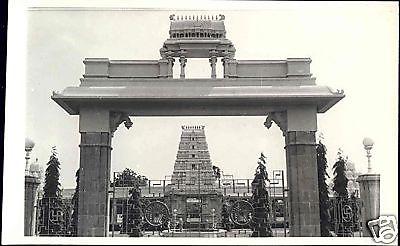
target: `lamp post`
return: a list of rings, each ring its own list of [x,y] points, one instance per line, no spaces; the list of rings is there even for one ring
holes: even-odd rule
[[[368,163],[368,173],[358,176],[357,181],[360,187],[360,198],[363,203],[361,215],[362,215],[363,226],[363,237],[372,237],[372,232],[369,230],[368,221],[378,219],[380,215],[380,174],[372,173],[371,161],[370,158],[372,157],[371,150],[374,144],[373,139],[366,137],[362,142],[367,153]]]
[[[35,145],[35,144],[31,139],[27,138],[25,140],[25,153],[26,151],[25,159],[26,163],[25,164],[25,174],[28,175],[29,173],[29,164],[30,154]]]
[[[371,173],[372,171],[371,163],[371,159],[372,155],[371,154],[371,150],[374,144],[374,141],[370,138],[366,137],[366,139],[365,137],[363,141],[364,149],[365,149],[367,154],[366,156],[368,159],[368,173]]]
[[[37,192],[38,188],[40,184],[40,179],[35,174],[38,170],[38,166],[35,166],[30,172],[29,162],[30,158],[30,154],[35,145],[35,143],[31,139],[27,138],[25,140],[25,153],[26,151],[25,158],[26,162],[25,163],[25,188],[24,211],[24,236],[31,236],[35,234],[36,214]]]

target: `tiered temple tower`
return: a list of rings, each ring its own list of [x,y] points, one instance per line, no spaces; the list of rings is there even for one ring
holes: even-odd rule
[[[173,189],[177,192],[192,193],[209,193],[216,189],[216,178],[212,166],[205,135],[204,126],[182,126],[182,130],[181,139],[175,163],[171,181]]]
[[[220,214],[220,210],[222,203],[222,193],[218,188],[217,179],[213,170],[205,135],[204,126],[182,126],[182,134],[171,180],[171,184],[167,188],[166,196],[170,199],[170,206],[171,211],[176,211],[176,216],[183,219],[186,228],[210,228],[219,221]]]

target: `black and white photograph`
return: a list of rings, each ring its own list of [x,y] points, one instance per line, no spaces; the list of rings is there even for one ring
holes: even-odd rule
[[[362,2],[208,1],[30,1],[10,0],[9,4],[4,152],[2,225],[2,244],[157,244],[266,245],[287,244],[398,245],[398,66],[399,10],[397,2]]]

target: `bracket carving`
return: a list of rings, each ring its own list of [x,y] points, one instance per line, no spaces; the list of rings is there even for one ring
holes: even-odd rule
[[[125,126],[128,130],[133,124],[129,117],[126,113],[122,112],[110,112],[110,131],[112,136],[117,129],[120,124],[124,122],[124,123]]]
[[[277,112],[272,112],[268,113],[268,115],[265,122],[264,121],[264,126],[268,128],[268,129],[272,126],[272,122],[276,122],[275,123],[281,130],[284,136],[286,135],[287,127],[287,115],[286,111],[275,111]]]

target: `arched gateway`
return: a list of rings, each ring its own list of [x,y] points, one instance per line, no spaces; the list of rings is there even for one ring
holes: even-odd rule
[[[88,58],[84,60],[85,72],[78,87],[68,87],[60,93],[53,93],[52,99],[71,115],[79,115],[79,130],[81,135],[80,154],[81,175],[80,179],[78,236],[108,236],[108,192],[110,176],[111,142],[113,133],[122,122],[129,129],[133,124],[128,116],[266,116],[265,126],[269,128],[274,121],[284,134],[288,178],[290,217],[290,236],[320,236],[315,139],[317,128],[317,113],[324,113],[345,96],[343,92],[333,91],[328,87],[316,85],[315,78],[310,76],[310,58],[289,58],[285,60],[235,60],[235,47],[226,37],[223,14],[216,17],[178,17],[170,15],[170,35],[160,50],[161,60],[111,60],[104,58]],[[188,58],[209,58],[211,69],[211,79],[185,79],[185,65]],[[216,79],[216,65],[218,57],[222,57],[224,78]],[[173,79],[173,65],[177,57],[180,64],[180,79]]]

